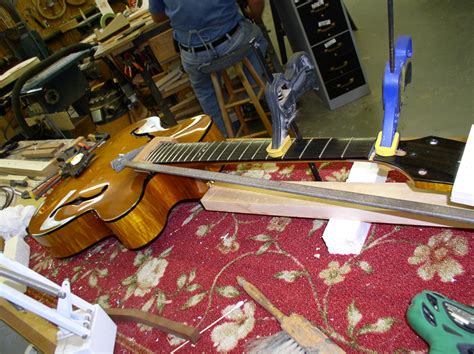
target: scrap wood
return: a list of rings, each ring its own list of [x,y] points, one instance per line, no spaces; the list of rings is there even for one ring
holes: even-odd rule
[[[5,182],[9,184],[11,181],[22,182],[26,181],[28,177],[21,175],[0,174],[0,182],[5,183]]]
[[[47,176],[52,174],[57,167],[58,164],[55,158],[48,161],[34,161],[11,159],[0,159],[0,173],[9,174],[15,174],[27,176]]]
[[[26,150],[21,153],[22,156],[27,158],[31,158],[35,159],[36,158],[45,158],[54,157],[57,152],[60,148],[51,148],[43,149],[45,148],[42,148],[38,149],[31,149]]]
[[[19,310],[6,300],[0,298],[0,318],[14,330],[25,338],[43,353],[54,353],[56,349],[57,340],[56,336],[58,328],[44,319],[30,312],[22,310]]]
[[[167,333],[173,334],[177,336],[188,340],[195,344],[198,341],[200,334],[197,328],[173,321],[166,318],[148,313],[147,312],[135,309],[124,309],[108,308],[104,311],[115,321],[135,321],[161,330]]]

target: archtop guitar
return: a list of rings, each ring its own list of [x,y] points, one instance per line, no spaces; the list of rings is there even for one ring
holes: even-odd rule
[[[408,176],[416,186],[448,191],[452,186],[465,144],[461,142],[433,137],[399,142],[400,153],[392,157],[373,156],[374,138],[316,138],[294,141],[286,153],[278,158],[271,158],[266,151],[271,139],[257,139],[224,141],[208,116],[197,116],[165,130],[149,134],[137,134],[137,130],[147,121],[140,121],[126,128],[97,148],[95,158],[87,169],[78,177],[65,179],[56,186],[35,213],[28,227],[29,234],[55,257],[67,257],[79,252],[109,236],[115,235],[126,248],[135,249],[144,246],[156,237],[165,227],[169,211],[179,201],[201,198],[208,188],[206,184],[193,178],[163,174],[142,173],[128,167],[118,172],[111,167],[111,162],[119,156],[146,145],[157,136],[174,142],[161,142],[156,148],[148,149],[145,160],[151,163],[164,164],[184,164],[202,168],[232,163],[262,161],[273,162],[295,162],[333,160],[363,160],[372,159],[400,170]]]

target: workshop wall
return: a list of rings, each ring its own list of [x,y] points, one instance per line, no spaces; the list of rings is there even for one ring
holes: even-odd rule
[[[15,5],[18,12],[30,28],[36,30],[47,43],[48,47],[54,52],[64,47],[80,42],[84,36],[79,30],[75,29],[67,30],[69,23],[75,19],[79,22],[83,20],[81,16],[81,11],[87,17],[97,12],[96,5],[94,0],[53,0],[53,7],[46,7],[47,0],[38,0],[34,1],[28,0],[17,0]],[[111,5],[115,12],[119,12],[125,10],[125,4],[120,2],[116,2]]]

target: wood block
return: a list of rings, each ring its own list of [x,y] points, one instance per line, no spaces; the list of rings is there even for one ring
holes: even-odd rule
[[[327,246],[329,253],[334,254],[359,254],[364,244],[369,232],[371,224],[370,223],[357,220],[350,220],[334,217],[329,220],[323,234],[323,239]],[[387,175],[387,171],[380,169],[378,164],[374,163],[357,161],[353,165],[351,169],[346,183],[362,182],[363,183],[381,183],[385,182]]]
[[[12,181],[16,181],[23,182],[27,180],[27,177],[22,175],[0,175],[0,182],[9,184],[11,180]]]
[[[457,172],[451,195],[451,201],[462,204],[474,206],[474,187],[473,183],[474,179],[474,125],[472,125],[471,129],[461,161],[461,163]]]
[[[43,353],[54,353],[56,348],[57,341],[56,336],[58,328],[39,316],[27,311],[20,311],[7,301],[3,299],[0,299],[0,318],[9,326],[31,343]]]
[[[58,163],[55,158],[48,161],[30,161],[26,160],[6,159],[0,159],[0,173],[10,174],[14,174],[26,176],[49,176],[57,169]]]
[[[157,35],[149,40],[149,46],[159,63],[165,63],[169,61],[173,58],[177,57],[178,54],[175,48],[173,40],[173,31],[174,30],[170,29],[166,31]]]
[[[284,193],[265,191],[239,186],[234,186],[217,183],[202,197],[201,202],[207,210],[266,215],[323,219],[329,219],[333,217],[338,217],[346,219],[377,223],[385,223],[401,225],[410,225],[463,228],[473,229],[474,225],[432,218],[400,212],[361,206],[340,202],[329,201],[301,196],[290,196]],[[344,190],[373,195],[397,198],[403,200],[409,200],[456,208],[448,200],[448,195],[424,190],[413,189],[405,183],[352,183],[330,182],[293,182],[316,186],[323,188]]]
[[[20,154],[24,157],[34,159],[41,158],[45,158],[54,157],[56,152],[58,151],[58,148],[50,148],[42,149],[44,148],[40,148],[36,150],[34,149],[30,150],[26,150]]]

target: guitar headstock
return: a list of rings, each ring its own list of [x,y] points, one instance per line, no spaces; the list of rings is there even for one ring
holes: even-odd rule
[[[387,157],[375,155],[374,160],[380,162],[389,164],[400,169],[414,181],[417,187],[448,191],[452,188],[460,163],[464,149],[465,143],[458,141],[431,136],[418,139],[401,141],[396,155]]]

